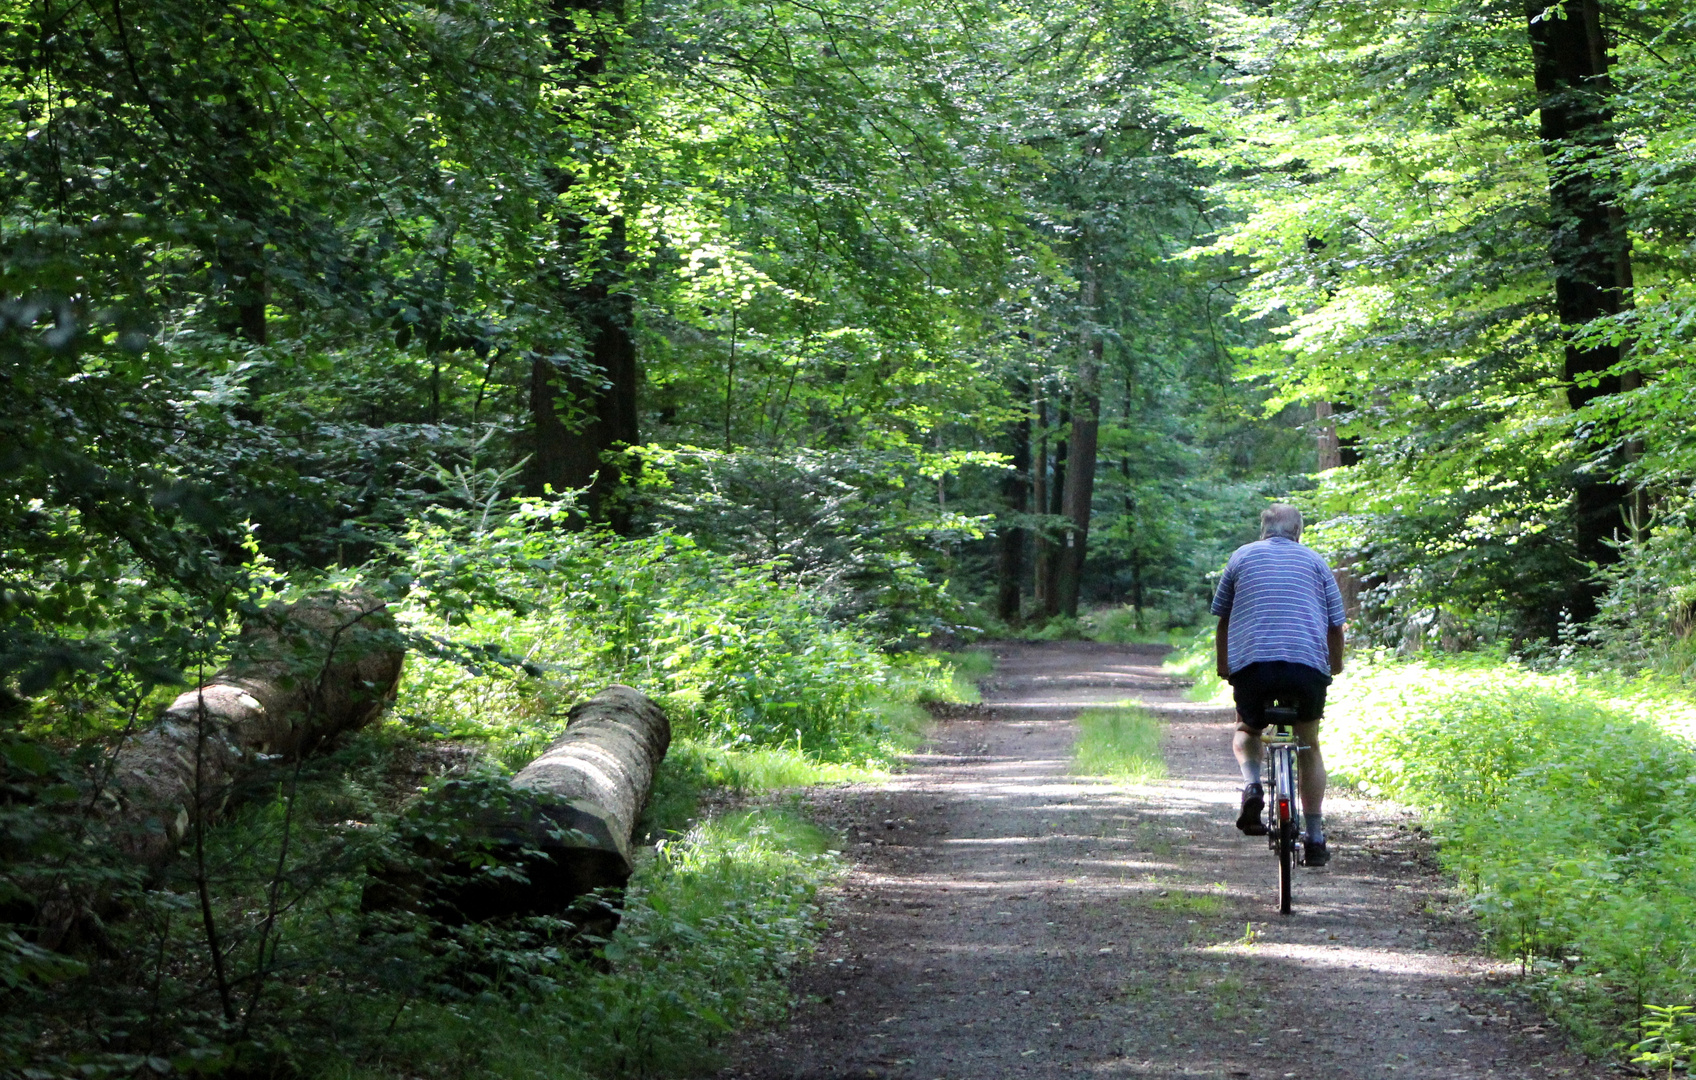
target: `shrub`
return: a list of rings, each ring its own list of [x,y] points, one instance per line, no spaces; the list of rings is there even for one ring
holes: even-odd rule
[[[396,711],[413,725],[431,733],[491,740],[501,758],[513,766],[533,756],[562,729],[568,705],[612,682],[626,682],[662,700],[679,735],[718,747],[794,748],[824,761],[864,762],[886,756],[902,737],[875,705],[882,700],[953,694],[948,667],[937,657],[887,658],[866,634],[832,622],[814,595],[778,581],[774,566],[741,564],[669,531],[634,539],[559,529],[560,506],[531,503],[479,531],[449,517],[419,526],[412,538],[419,584],[403,617],[411,628],[444,643],[436,656],[418,659],[408,673]]]

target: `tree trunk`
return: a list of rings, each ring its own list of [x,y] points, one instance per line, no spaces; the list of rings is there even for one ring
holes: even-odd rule
[[[635,826],[649,795],[656,769],[669,748],[671,733],[665,712],[649,698],[628,686],[615,685],[571,709],[566,733],[513,778],[513,787],[542,792],[564,800],[600,824],[590,832],[593,842],[573,842],[567,850],[614,851],[623,858],[621,873],[626,878],[633,868],[631,848]]]
[[[1030,417],[1028,412],[1009,425],[1008,433],[1011,444],[1012,470],[1003,480],[1001,492],[1009,520],[998,531],[997,583],[997,614],[1002,621],[1011,625],[1018,622],[1021,610],[1022,557],[1026,531],[1021,523],[1028,510],[1029,487],[1028,475],[1031,464]],[[1016,400],[1025,401],[1029,389],[1024,380],[1019,378],[1012,387]]]
[[[218,318],[220,330],[232,336],[240,338],[255,346],[268,344],[267,310],[269,291],[264,265],[262,245],[241,243],[219,246],[229,248],[219,256],[220,275],[224,281],[223,293],[225,302]]]
[[[660,706],[631,687],[615,685],[571,709],[565,734],[499,790],[469,786],[447,791],[418,808],[425,827],[400,830],[422,862],[378,868],[363,901],[367,910],[416,905],[439,920],[452,923],[518,916],[568,916],[579,928],[608,933],[617,922],[617,909],[605,901],[625,885],[633,869],[634,831],[670,741],[669,721]],[[429,824],[432,817],[464,820],[469,828],[450,847]]]
[[[404,654],[385,604],[366,592],[325,593],[267,611],[267,620],[244,627],[236,649],[238,658],[202,686],[178,696],[157,724],[119,747],[106,793],[108,811],[133,827],[119,842],[132,857],[154,863],[173,853],[197,817],[204,822],[217,816],[229,800],[234,785],[260,756],[296,759],[312,752],[337,735],[363,726],[380,714],[396,690]]]
[[[1318,424],[1317,439],[1317,469],[1323,471],[1340,467],[1341,463],[1341,449],[1336,427],[1333,418],[1333,404],[1328,401],[1320,401],[1315,406],[1315,418]]]
[[[531,403],[534,442],[528,487],[538,495],[548,486],[556,492],[586,490],[584,510],[591,519],[609,521],[620,533],[628,530],[628,512],[617,495],[626,478],[616,458],[607,456],[640,443],[637,411],[638,361],[633,328],[633,298],[628,291],[600,281],[580,290],[580,306],[592,372],[587,374],[562,370],[546,356],[532,360]]]
[[[1100,402],[1099,371],[1103,342],[1091,324],[1082,333],[1079,367],[1074,385],[1068,459],[1062,497],[1061,513],[1067,520],[1065,540],[1060,552],[1057,588],[1059,607],[1069,617],[1077,617],[1092,507],[1098,443]],[[1093,272],[1086,269],[1082,300],[1086,318],[1095,318],[1096,285]]]
[[[1061,613],[1062,607],[1060,592],[1060,577],[1063,555],[1060,541],[1052,536],[1052,526],[1045,526],[1047,558],[1043,567],[1043,615],[1051,618]],[[1064,508],[1064,495],[1068,470],[1068,441],[1064,438],[1058,438],[1055,443],[1048,495],[1049,499],[1045,512],[1051,521],[1061,516]],[[1064,433],[1070,425],[1069,407],[1061,406],[1056,430]]]
[[[1332,402],[1322,401],[1315,405],[1315,417],[1320,425],[1317,438],[1317,466],[1320,472],[1356,463],[1347,459],[1351,448],[1345,444],[1354,440],[1339,440],[1334,419],[1336,408]],[[1359,610],[1360,580],[1354,572],[1351,561],[1346,560],[1333,570],[1333,575],[1343,600],[1346,617],[1351,621],[1357,617]]]
[[[220,147],[220,167],[209,171],[203,179],[216,202],[213,264],[221,281],[222,302],[216,315],[221,331],[261,347],[269,342],[267,313],[270,291],[266,254],[267,240],[277,203],[275,189],[264,179],[275,166],[275,157],[266,135],[271,126],[249,91],[234,83],[224,87],[222,107],[200,101],[200,117],[209,123],[210,131],[174,131],[177,140],[202,143],[209,137]],[[163,91],[167,94],[187,88],[179,84]],[[171,114],[167,109],[152,113],[156,118]]]
[[[611,217],[604,241],[590,241],[590,222],[570,214],[559,223],[563,249],[577,253],[587,241],[606,245],[588,281],[566,286],[568,305],[574,309],[585,339],[587,370],[565,370],[543,356],[532,361],[530,396],[533,445],[526,486],[534,493],[585,490],[584,510],[588,518],[608,522],[620,533],[629,531],[629,511],[620,494],[626,478],[616,452],[639,444],[637,397],[639,374],[634,322],[634,298],[628,286],[630,263],[623,216]],[[612,15],[621,25],[627,17],[623,0],[555,0],[550,28],[559,65],[567,84],[579,84],[605,74],[611,46],[599,33],[586,38],[578,17]],[[564,195],[576,181],[569,171],[561,170],[553,181],[556,194]]]
[[[1570,339],[1574,331],[1596,318],[1619,313],[1630,305],[1632,282],[1629,236],[1618,204],[1608,51],[1597,0],[1570,0],[1556,9],[1541,0],[1529,0],[1527,8],[1542,145],[1549,169],[1549,190],[1553,219],[1551,249],[1558,316],[1568,335],[1563,366],[1569,404],[1574,410],[1622,389],[1619,375],[1602,375],[1622,358],[1626,346],[1606,343],[1582,348]],[[1574,500],[1574,534],[1577,556],[1586,563],[1606,564],[1617,560],[1617,553],[1610,543],[1619,531],[1629,489],[1604,474],[1578,477]],[[1600,587],[1585,576],[1576,583],[1569,602],[1571,618],[1581,623],[1594,616]],[[1590,442],[1592,452],[1605,452],[1605,441]]]
[[[1049,493],[1049,436],[1047,398],[1039,398],[1035,404],[1035,421],[1038,432],[1037,448],[1032,463],[1032,508],[1039,515],[1048,513]],[[1043,616],[1051,615],[1048,569],[1053,557],[1053,547],[1044,525],[1033,530],[1032,593],[1036,611]]]
[[[1049,517],[1042,530],[1043,539],[1039,548],[1038,591],[1041,613],[1046,618],[1054,617],[1061,613],[1060,578],[1063,553],[1059,540],[1054,537],[1051,522],[1062,514],[1068,462],[1068,443],[1064,437],[1055,441],[1047,492],[1048,504],[1040,509]],[[1064,432],[1070,423],[1068,407],[1061,407],[1056,430]]]

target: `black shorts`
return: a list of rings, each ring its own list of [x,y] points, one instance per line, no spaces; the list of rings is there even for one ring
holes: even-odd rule
[[[1305,664],[1283,661],[1271,661],[1250,664],[1233,673],[1229,680],[1234,690],[1234,699],[1241,722],[1256,731],[1262,730],[1270,723],[1265,716],[1265,709],[1276,704],[1296,709],[1298,722],[1318,721],[1322,716],[1328,686],[1332,680],[1329,675]]]

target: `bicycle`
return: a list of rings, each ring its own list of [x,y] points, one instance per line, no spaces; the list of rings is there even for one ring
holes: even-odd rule
[[[1265,755],[1264,773],[1270,778],[1268,817],[1268,843],[1278,860],[1278,904],[1280,914],[1290,914],[1293,867],[1303,861],[1297,851],[1304,843],[1296,809],[1299,790],[1299,745],[1294,729],[1298,711],[1287,707],[1269,707],[1264,711],[1269,723],[1262,737]]]

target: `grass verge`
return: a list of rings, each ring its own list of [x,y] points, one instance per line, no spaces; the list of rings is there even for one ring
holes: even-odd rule
[[[1085,710],[1077,719],[1079,733],[1074,749],[1074,770],[1078,773],[1127,781],[1145,781],[1165,777],[1166,769],[1161,747],[1164,725],[1145,709],[1129,705]]]
[[[1229,701],[1230,689],[1228,684],[1217,675],[1215,649],[1216,626],[1206,626],[1192,632],[1182,640],[1174,640],[1174,650],[1162,665],[1163,671],[1191,680],[1191,686],[1186,695],[1190,701],[1211,702]]]
[[[976,704],[982,701],[977,682],[991,673],[995,663],[993,654],[980,648],[934,654],[940,665],[940,677],[932,675],[922,684],[915,686],[911,696],[914,701],[920,703],[933,703]]]
[[[1575,673],[1539,674],[1505,661],[1474,657],[1430,662],[1361,664],[1335,682],[1327,712],[1327,755],[1334,779],[1420,807],[1431,821],[1445,865],[1458,876],[1495,949],[1519,960],[1549,1010],[1593,1052],[1620,1051],[1644,1039],[1652,1008],[1696,999],[1696,756],[1687,734],[1696,728],[1696,705],[1663,683]]]

